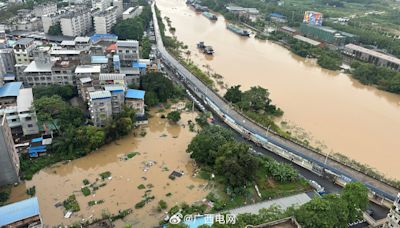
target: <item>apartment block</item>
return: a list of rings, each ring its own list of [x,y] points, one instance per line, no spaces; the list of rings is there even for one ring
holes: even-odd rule
[[[22,38],[15,43],[14,48],[13,46],[15,59],[16,64],[29,64],[33,59],[33,51],[35,47],[34,40],[35,39],[29,38]]]
[[[111,93],[108,91],[97,91],[93,92],[89,92],[89,110],[91,118],[92,121],[94,125],[100,127],[104,127],[108,121],[112,118],[112,104]]]
[[[6,115],[7,122],[9,127],[11,128],[12,134],[19,135],[33,135],[39,133],[37,122],[36,114],[32,107],[33,97],[32,88],[22,88],[22,82],[11,82],[3,85],[0,89],[0,116]]]
[[[105,91],[109,91],[111,95],[111,101],[112,113],[113,115],[118,114],[121,112],[124,104],[125,98],[125,93],[126,87],[119,85],[105,85],[104,88]]]
[[[91,31],[92,27],[92,18],[90,10],[84,9],[79,9],[68,13],[62,17],[61,16],[60,23],[62,32],[64,36],[70,36],[72,37],[81,36],[85,35]]]
[[[34,6],[33,10],[33,14],[37,17],[41,17],[41,16],[49,14],[54,13],[57,11],[57,4],[55,3],[48,3],[46,4],[38,5]]]
[[[46,33],[48,33],[50,27],[57,24],[58,23],[60,23],[61,18],[67,14],[68,12],[68,11],[63,9],[58,11],[42,15],[41,18],[41,19],[43,26],[43,31]]]
[[[137,6],[135,7],[131,7],[129,8],[125,11],[124,11],[122,15],[124,21],[126,19],[135,18],[137,16],[138,16],[142,13],[143,9],[143,6]]]
[[[116,43],[117,49],[117,53],[115,54],[118,54],[120,59],[120,66],[123,67],[132,67],[132,63],[138,59],[139,57],[139,42],[135,40],[125,40],[127,41],[118,40]]]
[[[0,118],[0,186],[17,183],[19,180],[19,158],[17,152],[15,148],[14,143],[12,136],[10,127],[9,127],[6,119],[6,115],[3,114]]]
[[[113,6],[109,7],[105,10],[94,15],[93,17],[95,29],[95,32],[99,34],[106,34],[111,32],[112,27],[116,24],[117,20],[117,10],[118,10],[117,6]]]
[[[387,221],[385,225],[382,227],[387,228],[400,228],[400,194],[399,192],[395,200],[394,201],[393,207],[391,208],[389,213],[387,216]]]
[[[6,74],[15,74],[15,67],[16,61],[15,63],[14,53],[12,48],[7,48],[5,49],[0,49],[0,76],[4,76]]]
[[[129,107],[135,110],[137,116],[144,116],[145,112],[145,107],[144,103],[145,91],[132,89],[128,89],[126,92],[125,97],[125,104]]]

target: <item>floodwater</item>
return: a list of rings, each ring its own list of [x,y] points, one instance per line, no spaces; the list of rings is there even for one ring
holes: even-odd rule
[[[121,221],[117,221],[117,227],[122,227],[125,223],[134,224],[134,227],[154,227],[163,218],[164,213],[155,211],[159,200],[165,200],[170,208],[185,201],[189,204],[204,198],[208,193],[203,186],[207,184],[204,180],[192,177],[194,170],[194,163],[186,152],[187,146],[195,135],[186,124],[189,119],[194,121],[196,113],[182,113],[180,124],[185,124],[186,127],[168,123],[167,119],[161,119],[159,113],[153,112],[154,117],[150,119],[149,126],[145,128],[147,133],[145,137],[128,136],[109,145],[104,146],[100,150],[80,159],[74,160],[66,164],[59,164],[54,167],[45,169],[34,175],[33,179],[13,189],[10,201],[16,201],[26,198],[25,192],[27,187],[36,186],[36,195],[38,196],[42,218],[46,225],[54,226],[58,224],[67,225],[82,219],[92,218],[100,218],[104,209],[114,214],[121,210],[132,208],[134,212]],[[80,192],[83,180],[87,179],[92,183],[96,181],[100,173],[109,171],[113,174],[111,180],[105,179],[106,185],[98,190],[93,194],[86,197]],[[54,204],[61,202],[74,192],[76,196],[82,211],[76,213],[69,219],[64,219],[64,207],[55,208]],[[151,189],[150,195],[156,196],[154,200],[141,209],[134,209],[135,204],[141,201],[146,189]],[[173,170],[185,172],[182,177],[171,180],[168,177]],[[121,160],[122,156],[131,152],[139,152],[140,154],[128,160]],[[89,207],[88,202],[94,200],[104,200],[104,203]],[[140,190],[136,187],[141,184],[151,184],[155,187]],[[148,171],[144,171],[146,162],[155,162],[155,164],[146,166]],[[173,193],[169,198],[166,193]],[[99,179],[97,183],[104,183]]]
[[[244,89],[258,85],[268,89],[275,104],[284,110],[285,115],[276,122],[286,121],[285,127],[300,137],[323,149],[327,153],[338,152],[358,161],[369,165],[391,177],[400,179],[400,168],[398,162],[400,143],[400,96],[375,89],[371,87],[362,85],[345,74],[321,69],[313,60],[309,60],[296,56],[286,49],[271,42],[241,37],[226,29],[224,18],[220,15],[217,22],[212,22],[186,5],[184,0],[157,0],[157,6],[161,10],[162,18],[166,16],[170,18],[172,26],[176,28],[177,39],[188,45],[191,53],[190,58],[198,65],[223,76],[223,82],[230,86],[239,84]],[[211,45],[216,52],[213,57],[207,57],[196,50],[196,44],[200,41],[204,41],[206,45]]]

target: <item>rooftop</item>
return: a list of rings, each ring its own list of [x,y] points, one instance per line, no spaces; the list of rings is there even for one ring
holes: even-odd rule
[[[88,43],[90,41],[90,37],[76,37],[74,41],[77,43]]]
[[[294,37],[294,38],[307,43],[313,46],[317,46],[321,44],[321,43],[312,39],[299,35],[292,36]]]
[[[33,197],[26,200],[21,201],[1,207],[0,208],[0,216],[0,227],[19,221],[25,219],[40,215],[39,207],[39,203],[38,202],[37,197]]]
[[[60,45],[63,46],[75,46],[75,41],[71,40],[63,40]]]
[[[22,82],[10,82],[5,84],[1,87],[0,88],[0,97],[16,97],[19,95],[20,89],[22,86]]]
[[[75,69],[75,73],[100,73],[101,71],[101,66],[97,65],[80,65]]]
[[[348,44],[344,46],[346,48],[361,52],[365,53],[372,56],[385,60],[390,62],[395,63],[400,65],[400,59],[397,58],[389,55],[385,54],[369,49],[353,44]]]
[[[121,40],[118,40],[116,43],[117,47],[138,47],[139,43],[137,40],[125,40],[127,41],[123,40],[125,41]]]
[[[105,85],[104,88],[104,90],[112,92],[121,92],[125,91],[125,87],[120,85]]]
[[[93,91],[95,92],[90,92],[89,95],[90,99],[94,100],[96,99],[100,99],[111,98],[111,93],[108,91]]]
[[[21,112],[30,111],[32,107],[33,99],[33,95],[32,88],[23,88],[22,90],[21,88],[17,99],[17,104],[18,112]]]
[[[113,73],[102,73],[99,75],[99,79],[100,81],[113,80],[124,80],[126,75],[125,74]]]
[[[25,68],[24,72],[29,73],[47,72],[51,72],[51,69],[53,64],[51,63],[41,63],[34,61],[33,61]]]
[[[72,50],[58,49],[54,49],[51,51],[51,55],[78,55],[82,52],[79,50]]]
[[[114,41],[118,40],[118,36],[114,34],[94,34],[94,35],[90,37],[90,40],[94,43],[96,43],[100,41]]]
[[[25,45],[29,44],[29,43],[34,41],[34,39],[30,38],[21,38],[23,39],[19,39],[15,44],[16,45]]]
[[[91,56],[91,63],[94,64],[104,64],[108,63],[108,58],[105,56]]]
[[[126,93],[125,97],[129,99],[144,99],[145,93],[145,91],[141,90],[132,89],[128,89]]]
[[[79,78],[80,82],[83,84],[93,81],[92,80],[90,77],[82,77],[84,78]]]

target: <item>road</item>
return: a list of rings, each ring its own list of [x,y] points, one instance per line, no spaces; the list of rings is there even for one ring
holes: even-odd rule
[[[232,108],[225,100],[209,88],[190,72],[172,56],[168,52],[165,48],[161,36],[153,3],[152,7],[154,27],[156,38],[158,52],[164,62],[170,66],[173,66],[175,70],[196,93],[201,95],[202,98],[212,102],[223,113],[235,122],[235,124],[243,128],[251,134],[260,136],[268,140],[268,142],[276,146],[301,157],[323,168],[331,171],[352,181],[359,181],[363,183],[373,192],[381,196],[390,200],[394,200],[399,190],[380,181],[366,175],[336,161],[330,158],[326,159],[326,156],[318,153],[302,146],[296,143],[283,138],[277,135],[245,117]]]

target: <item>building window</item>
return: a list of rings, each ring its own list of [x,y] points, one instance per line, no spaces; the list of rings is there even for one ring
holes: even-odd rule
[[[28,128],[32,128],[33,126],[33,124],[28,124],[27,126]]]
[[[29,117],[29,116],[24,119],[27,121],[33,120],[32,119],[32,117]]]

